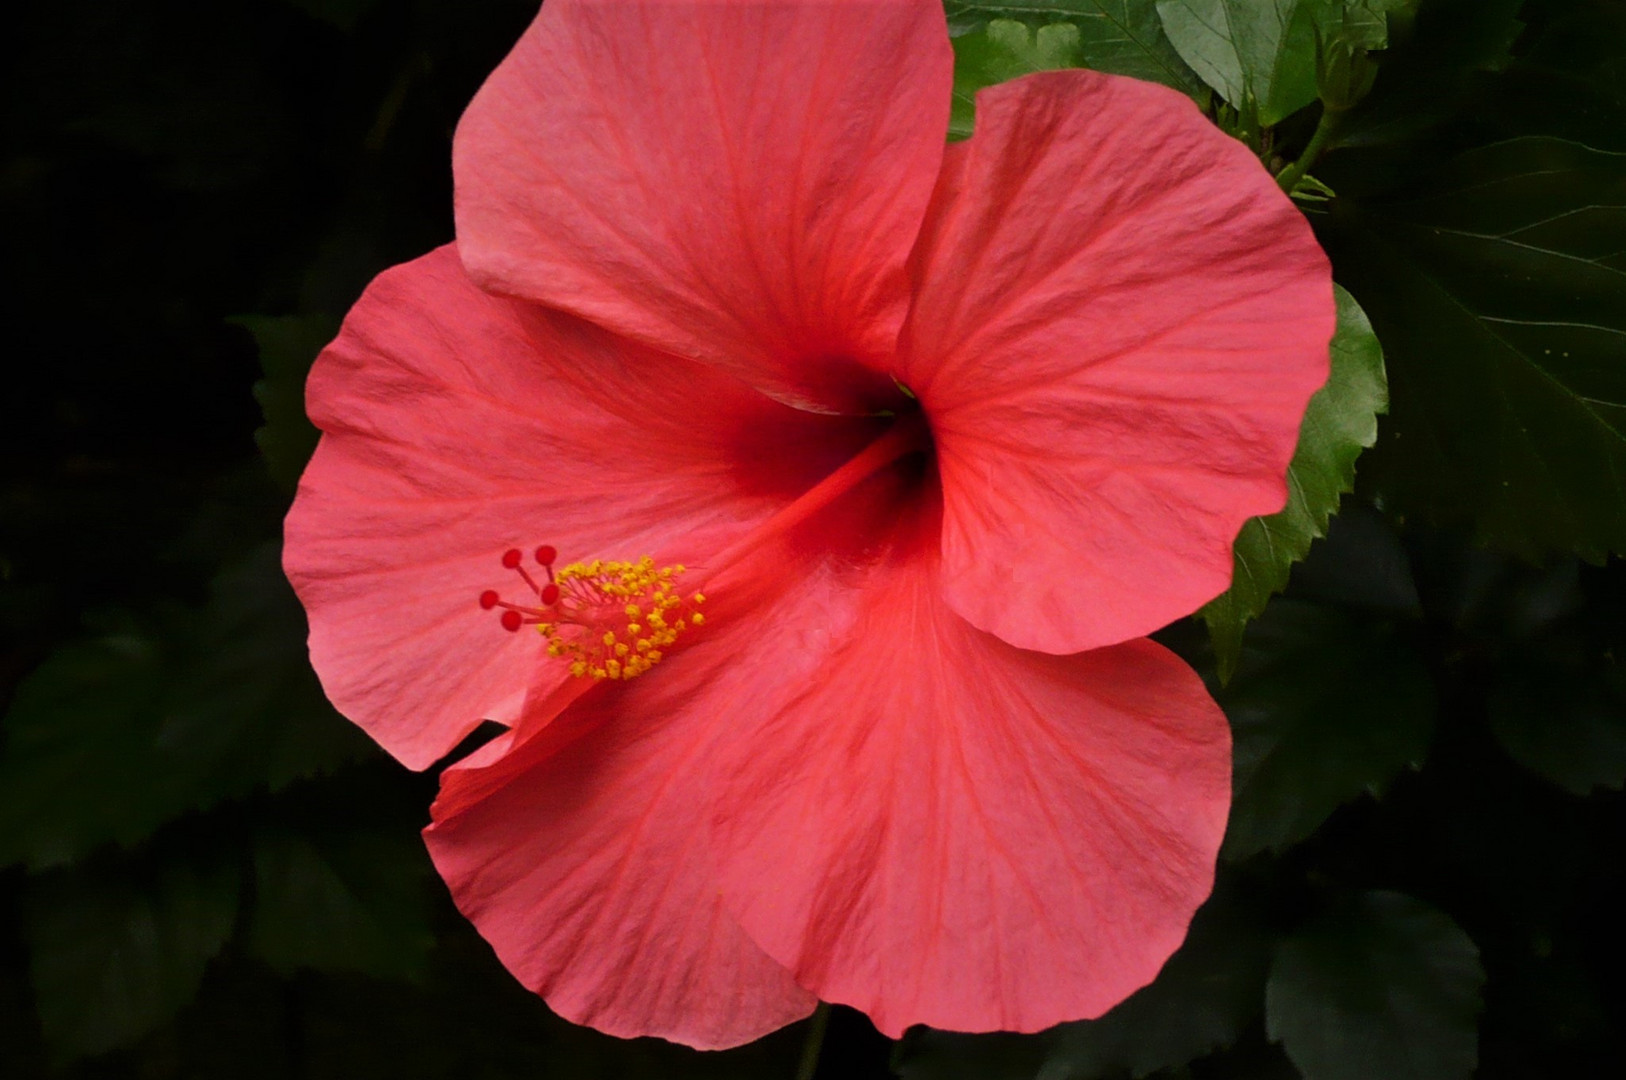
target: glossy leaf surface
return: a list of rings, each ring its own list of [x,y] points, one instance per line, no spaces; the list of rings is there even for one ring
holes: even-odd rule
[[[1410,198],[1341,207],[1324,232],[1331,252],[1352,290],[1368,293],[1365,306],[1386,350],[1392,397],[1390,432],[1376,457],[1380,487],[1402,510],[1471,522],[1482,541],[1528,557],[1568,550],[1592,561],[1626,550],[1626,255],[1626,212],[1618,206],[1626,186],[1626,156],[1540,136],[1502,142],[1460,155]]]

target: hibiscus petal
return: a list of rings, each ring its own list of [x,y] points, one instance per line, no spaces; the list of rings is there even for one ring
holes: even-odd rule
[[[506,634],[476,600],[489,587],[524,601],[521,581],[498,563],[503,550],[552,543],[564,559],[637,556],[666,549],[674,537],[700,536],[721,544],[779,506],[842,460],[868,436],[856,422],[795,412],[716,370],[647,351],[580,322],[478,291],[450,246],[380,276],[354,308],[337,340],[319,357],[308,386],[309,415],[325,432],[286,524],[285,567],[310,616],[312,661],[332,702],[406,765],[421,769],[443,755],[484,718],[511,721],[539,670],[559,679],[558,665],[541,665],[541,638],[533,633]],[[612,538],[629,548],[603,549]]]
[[[619,1036],[653,1035],[707,1050],[745,1043],[807,1015],[817,1002],[745,935],[722,906],[704,847],[708,806],[697,770],[717,727],[683,698],[699,687],[675,658],[632,683],[595,687],[559,718],[526,739],[523,727],[502,737],[512,741],[447,769],[426,837],[432,857],[461,910],[479,929],[507,968],[565,1018]],[[703,657],[692,673],[714,670]]]
[[[892,1038],[914,1023],[965,1031],[1035,1031],[1061,1021],[1099,1015],[1151,980],[1183,938],[1193,912],[1209,893],[1229,798],[1230,740],[1225,718],[1190,668],[1158,644],[1143,640],[1068,658],[1026,652],[968,625],[944,605],[929,537],[923,552],[871,570],[862,589],[827,595],[812,606],[840,646],[808,659],[806,643],[776,634],[741,652],[740,667],[806,681],[782,702],[735,700],[726,707],[732,736],[715,744],[717,817],[713,839],[725,900],[750,936],[819,998],[857,1006]]]
[[[1286,496],[1284,478],[1308,398],[1326,379],[1335,314],[1329,266],[1304,219],[1242,144],[1216,130],[1183,95],[1152,84],[1087,71],[1037,74],[980,92],[974,137],[951,149],[915,255],[916,297],[902,340],[899,376],[921,397],[937,438],[946,510],[942,545],[948,601],[970,622],[1022,647],[1064,654],[1135,638],[1190,612],[1228,587],[1234,538],[1247,518],[1280,510]]]
[[[549,0],[531,28],[481,90],[463,117],[453,144],[458,238],[466,265],[483,287],[547,303],[676,354],[720,363],[786,400],[837,411],[866,412],[894,396],[885,372],[907,304],[905,263],[937,175],[950,100],[952,57],[938,0],[855,3],[690,4]]]

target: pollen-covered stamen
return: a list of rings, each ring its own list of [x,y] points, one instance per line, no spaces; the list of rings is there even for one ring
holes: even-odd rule
[[[542,544],[533,554],[548,576],[544,585],[525,570],[522,553],[513,548],[502,556],[503,567],[517,572],[537,599],[538,607],[505,602],[496,590],[484,590],[478,600],[483,610],[501,609],[500,624],[510,632],[533,624],[547,640],[548,655],[567,661],[574,676],[628,680],[654,667],[684,632],[705,622],[698,609],[705,599],[702,594],[680,595],[674,583],[686,570],[682,565],[659,567],[647,556],[635,562],[597,560],[571,564],[555,571],[556,548]]]
[[[511,632],[533,624],[547,641],[548,655],[566,661],[573,676],[629,680],[658,664],[682,634],[706,622],[699,609],[706,597],[698,591],[683,597],[675,582],[686,571],[683,565],[658,567],[650,556],[629,562],[598,560],[574,563],[554,571],[557,550],[550,544],[534,548],[533,556],[546,573],[546,584],[539,583],[523,566],[524,556],[517,548],[503,554],[502,565],[518,573],[541,607],[524,606],[503,601],[494,590],[486,590],[479,598],[482,609],[501,608],[500,623]],[[730,588],[730,574],[740,574],[769,548],[768,540],[783,536],[877,472],[909,454],[930,450],[931,436],[922,413],[902,415],[883,434],[788,505],[709,559],[704,579],[710,587]]]
[[[548,655],[568,661],[571,673],[579,677],[631,679],[654,667],[686,631],[705,622],[698,609],[705,599],[699,592],[684,596],[677,590],[676,581],[686,570],[682,565],[659,567],[647,556],[635,562],[597,560],[565,566],[553,577],[558,599],[551,606],[552,618],[537,627],[548,641]]]

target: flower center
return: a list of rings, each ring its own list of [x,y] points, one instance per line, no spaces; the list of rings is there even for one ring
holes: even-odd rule
[[[705,617],[698,609],[707,599],[699,590],[682,596],[675,581],[687,571],[682,564],[658,567],[649,555],[634,561],[573,562],[556,570],[557,550],[543,544],[532,555],[546,577],[541,581],[526,568],[523,554],[515,548],[503,553],[502,566],[517,573],[536,601],[520,605],[503,600],[496,590],[485,590],[478,599],[482,610],[500,610],[500,624],[511,633],[533,624],[546,640],[549,656],[566,660],[574,677],[620,680],[635,678],[653,668],[686,631],[704,625]],[[766,541],[787,533],[872,475],[906,455],[930,448],[930,434],[919,411],[904,415],[872,443],[809,490],[709,560],[704,573],[708,586],[726,587],[730,575],[761,552]]]
[[[697,610],[706,598],[698,591],[685,597],[676,590],[676,579],[686,572],[683,565],[658,567],[648,555],[636,561],[594,561],[571,563],[555,571],[556,549],[548,544],[535,549],[534,558],[546,573],[546,584],[540,582],[523,566],[523,556],[516,548],[502,555],[503,567],[516,571],[537,600],[536,606],[504,602],[495,590],[486,590],[479,599],[483,610],[501,609],[501,626],[512,632],[533,624],[547,641],[547,655],[566,660],[574,677],[629,679],[641,675],[663,659],[664,653],[688,628],[704,624],[704,615]]]

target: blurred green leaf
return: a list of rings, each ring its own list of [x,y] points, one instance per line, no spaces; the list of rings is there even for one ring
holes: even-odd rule
[[[1388,47],[1388,18],[1382,7],[1357,0],[1334,2],[1320,0],[1314,4],[1302,2],[1294,24],[1309,20],[1317,45],[1316,90],[1325,110],[1336,113],[1339,123],[1344,114],[1365,99],[1375,82],[1377,67],[1369,53]]]
[[[338,323],[328,316],[241,316],[232,321],[248,330],[255,339],[264,377],[254,384],[253,392],[266,421],[253,435],[274,480],[288,491],[293,490],[318,441],[319,432],[306,416],[304,404],[304,383],[317,354],[337,335]]]
[[[1532,46],[1526,58],[1531,65],[1570,75],[1603,99],[1619,106],[1626,106],[1626,12],[1617,4],[1573,4],[1548,26]]]
[[[1234,1041],[1260,1011],[1269,955],[1268,942],[1257,917],[1258,904],[1222,886],[1194,918],[1188,938],[1151,983],[1097,1020],[1063,1024],[1037,1036],[969,1035],[923,1029],[910,1033],[894,1058],[894,1068],[904,1080],[1086,1080],[1129,1074],[1135,1078],[1188,1063]]]
[[[1402,768],[1421,763],[1428,750],[1434,719],[1434,690],[1429,671],[1402,636],[1384,623],[1361,620],[1339,609],[1288,599],[1277,600],[1249,629],[1235,679],[1215,694],[1233,726],[1234,798],[1223,852],[1229,858],[1241,858],[1266,849],[1279,851],[1309,836],[1339,805],[1364,793],[1379,794]]]
[[[1430,132],[1469,103],[1476,74],[1504,69],[1512,59],[1512,47],[1525,28],[1517,16],[1525,0],[1431,0],[1420,5],[1389,2],[1385,4],[1389,21],[1410,24],[1410,7],[1418,7],[1413,32],[1401,36],[1391,34],[1383,61],[1383,72],[1370,96],[1340,124],[1336,142],[1340,146],[1389,146],[1427,138]],[[1419,153],[1401,157],[1396,163],[1403,172],[1425,160],[1429,147],[1417,146]]]
[[[1341,605],[1382,615],[1411,619],[1424,614],[1409,554],[1395,526],[1384,515],[1364,503],[1354,502],[1342,507],[1337,516],[1330,521],[1326,537],[1316,544],[1307,560],[1293,568],[1291,589],[1294,598]]]
[[[1343,280],[1358,292],[1385,346],[1392,394],[1391,420],[1373,460],[1381,491],[1393,510],[1471,520],[1481,541],[1529,558],[1566,550],[1594,562],[1626,550],[1626,209],[1626,157],[1551,138],[1522,138],[1464,153],[1409,199],[1361,205],[1339,201],[1324,236]]]
[[[353,30],[358,23],[375,8],[379,6],[380,0],[286,0],[290,5],[302,10],[313,17],[344,31]]]
[[[1484,975],[1476,946],[1448,916],[1408,896],[1391,892],[1366,892],[1346,905],[1308,922],[1279,946],[1270,974],[1266,997],[1267,1029],[1308,1080],[1463,1080],[1473,1074],[1477,1059],[1477,1018]]]
[[[1308,10],[1300,15],[1301,0],[1158,0],[1157,11],[1170,42],[1185,62],[1237,110],[1256,115],[1261,125],[1272,126],[1316,99],[1316,43],[1314,18]]]
[[[1626,628],[1619,609],[1586,592],[1575,564],[1560,562],[1538,572],[1523,567],[1512,583],[1501,582],[1496,595],[1511,601],[1494,628],[1503,631],[1486,700],[1493,733],[1511,758],[1574,794],[1584,796],[1599,787],[1618,788],[1626,784],[1626,671],[1620,663],[1620,650],[1626,643]]]
[[[32,983],[45,1038],[58,1062],[99,1053],[131,1042],[171,1018],[195,996],[208,963],[229,939],[237,913],[239,870],[232,864],[201,865],[187,860],[170,860],[143,879],[123,866],[116,871],[76,870],[47,875],[30,884],[26,931],[31,960]]]
[[[1388,17],[1391,12],[1408,13],[1417,6],[1418,0],[1319,0],[1315,5],[1302,5],[1311,8],[1324,35],[1337,35],[1350,44],[1368,50],[1380,50],[1388,47]]]
[[[951,138],[967,138],[973,130],[975,95],[977,90],[1032,72],[1082,66],[1079,51],[1080,32],[1074,23],[1055,23],[1034,28],[1013,20],[993,18],[977,30],[953,39],[955,54],[955,72],[949,134]]]
[[[217,577],[209,603],[200,609],[167,608],[143,619],[123,615],[100,636],[59,649],[20,685],[6,720],[7,739],[0,757],[0,865],[21,861],[36,869],[71,862],[106,842],[129,846],[185,812],[334,769],[367,753],[370,744],[328,705],[306,660],[304,615],[282,576],[276,545],[267,545]]]
[[[1364,313],[1345,289],[1335,285],[1338,319],[1331,345],[1330,375],[1326,384],[1311,398],[1301,428],[1298,445],[1288,471],[1288,503],[1280,513],[1247,521],[1234,543],[1233,586],[1199,611],[1212,636],[1221,682],[1229,682],[1240,659],[1244,628],[1264,609],[1271,596],[1286,587],[1293,564],[1304,558],[1314,541],[1322,536],[1343,495],[1353,488],[1356,458],[1377,440],[1377,416],[1388,408],[1382,348]]]
[[[435,938],[429,931],[425,882],[433,873],[417,833],[344,826],[307,835],[270,829],[256,839],[253,853],[255,889],[248,939],[252,952],[283,973],[302,968],[330,971],[353,971],[381,978],[421,979]]]
[[[1010,1033],[968,1034],[917,1027],[909,1030],[894,1047],[890,1063],[894,1074],[902,1080],[1033,1080],[1044,1063],[1055,1030],[1026,1035]]]
[[[1500,672],[1487,693],[1493,733],[1511,758],[1577,795],[1586,795],[1598,787],[1619,788],[1626,784],[1626,673],[1611,659],[1602,674],[1575,669],[1569,663],[1541,667],[1517,666]]]
[[[946,5],[956,58],[951,137],[965,137],[971,133],[975,91],[1032,72],[1067,67],[1080,67],[1157,82],[1188,94],[1206,108],[1208,89],[1171,46],[1158,19],[1153,0],[1049,0],[1045,3],[964,3],[948,0]]]
[[[1419,8],[1419,37],[1428,38],[1436,53],[1433,62],[1439,67],[1481,71],[1500,71],[1512,60],[1514,46],[1526,27],[1517,17],[1526,0],[1429,0]]]

